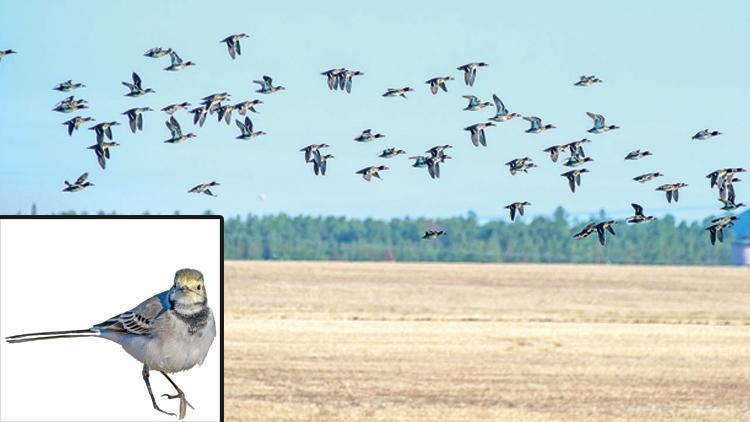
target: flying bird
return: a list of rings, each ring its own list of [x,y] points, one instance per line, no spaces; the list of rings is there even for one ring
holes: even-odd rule
[[[671,203],[674,198],[674,202],[678,202],[679,198],[679,189],[689,186],[685,183],[680,182],[678,183],[666,184],[659,186],[656,190],[665,192],[668,203]]]
[[[603,81],[598,78],[594,75],[586,76],[587,75],[582,75],[576,83],[573,84],[576,86],[590,86],[594,84],[595,83],[602,83]]]
[[[484,108],[493,105],[489,102],[482,102],[478,97],[471,95],[465,95],[461,97],[468,99],[469,101],[468,105],[462,110],[467,111],[473,111],[480,110]]]
[[[577,169],[566,172],[561,174],[562,177],[566,177],[568,180],[568,182],[571,192],[575,193],[575,187],[581,185],[581,174],[590,172],[585,168]]]
[[[716,130],[710,131],[709,129],[705,129],[703,130],[698,132],[691,138],[694,140],[705,140],[715,136],[722,135],[722,132]]]
[[[174,144],[183,142],[197,136],[193,133],[183,134],[179,123],[174,116],[170,116],[169,120],[165,122],[166,126],[167,126],[171,133],[171,138],[163,142],[168,143]]]
[[[236,57],[236,55],[241,55],[241,51],[240,40],[243,38],[250,38],[247,34],[243,33],[231,35],[220,41],[220,43],[226,43],[230,57],[234,60]]]
[[[653,216],[646,216],[641,205],[634,203],[630,203],[634,210],[634,216],[628,217],[626,221],[629,223],[639,223],[651,221],[657,218]]]
[[[367,129],[362,131],[362,132],[358,137],[354,138],[354,141],[364,143],[373,141],[377,139],[383,138],[386,136],[385,135],[378,133],[372,133],[372,129]]]
[[[215,181],[210,182],[201,184],[195,186],[188,191],[188,193],[193,193],[204,194],[210,196],[215,197],[217,196],[210,189],[210,188],[221,185]]]
[[[625,160],[636,160],[640,159],[653,155],[650,151],[642,151],[639,149],[636,150],[631,152],[626,155]]]
[[[72,80],[67,80],[56,85],[53,89],[62,92],[69,92],[79,88],[85,87],[86,85],[82,83],[73,83]]]
[[[132,77],[133,83],[123,82],[121,83],[130,89],[129,93],[125,94],[125,96],[133,97],[137,97],[142,96],[148,93],[154,93],[155,91],[150,88],[145,88],[147,89],[142,88],[142,81],[140,77],[137,73],[133,72]]]
[[[495,126],[495,124],[491,122],[485,123],[478,123],[464,128],[464,130],[469,131],[471,136],[471,140],[474,146],[478,146],[480,145],[487,147],[486,140],[485,129],[489,127]]]
[[[409,92],[414,91],[413,89],[407,86],[408,87],[398,88],[400,89],[388,88],[387,91],[381,96],[386,97],[392,97],[399,96],[406,99],[406,93]]]
[[[441,236],[443,236],[447,234],[445,231],[441,230],[427,230],[422,237],[422,239],[435,239]]]
[[[522,216],[524,215],[524,207],[532,204],[526,201],[520,202],[515,202],[508,205],[503,208],[509,209],[511,221],[515,221],[516,212]]]
[[[63,192],[77,192],[85,188],[90,186],[94,186],[94,184],[87,181],[88,175],[89,177],[88,171],[79,176],[74,183],[71,183],[66,180],[64,182],[66,186],[63,190]]]
[[[142,113],[149,111],[154,111],[149,107],[135,107],[137,108],[132,108],[121,114],[127,115],[129,122],[129,126],[133,134],[138,130],[143,130],[143,118]]]
[[[524,116],[523,119],[530,122],[530,128],[525,131],[527,133],[541,133],[550,129],[556,128],[556,126],[549,124],[543,125],[541,118],[534,116],[529,116],[531,117]]]
[[[169,53],[171,61],[171,65],[163,69],[169,71],[177,71],[182,70],[190,66],[196,65],[196,63],[189,61],[183,61],[175,51],[170,51]]]
[[[460,70],[464,72],[464,81],[467,86],[473,86],[474,82],[475,82],[477,69],[480,67],[486,67],[489,65],[484,62],[477,62],[473,63],[470,63],[457,67],[457,70]]]
[[[497,95],[493,94],[493,99],[496,109],[496,115],[488,119],[490,120],[500,122],[504,122],[510,120],[515,117],[523,117],[517,113],[509,113],[503,102],[501,100]]]
[[[260,85],[260,89],[256,90],[256,92],[264,94],[269,94],[277,92],[285,89],[286,88],[280,85],[276,86],[273,86],[273,81],[270,76],[264,75],[261,80],[255,80],[252,82]]]
[[[171,53],[172,49],[171,48],[163,49],[159,47],[155,47],[150,49],[144,53],[144,56],[152,58],[159,58],[167,55]]]
[[[434,95],[438,93],[438,89],[442,89],[445,93],[447,90],[446,82],[455,79],[450,76],[446,76],[444,77],[437,77],[427,80],[424,84],[429,84],[431,93]]]
[[[70,137],[75,129],[76,131],[80,126],[82,124],[86,122],[94,121],[95,119],[88,117],[77,116],[74,118],[69,120],[62,123],[62,124],[67,126],[67,130]]]
[[[589,116],[594,122],[594,126],[586,132],[597,134],[607,132],[612,130],[619,129],[619,126],[613,125],[606,125],[604,116],[600,114],[595,114],[590,112],[586,112],[587,116]]]
[[[380,171],[389,170],[388,166],[381,165],[379,166],[374,166],[366,167],[354,173],[361,174],[364,180],[371,181],[372,177],[375,177],[382,180],[379,174]]]
[[[266,133],[262,131],[253,131],[253,124],[250,118],[247,115],[244,120],[244,123],[239,120],[235,120],[236,125],[240,128],[241,132],[242,133],[236,138],[245,140],[254,138],[261,135],[265,135]]]

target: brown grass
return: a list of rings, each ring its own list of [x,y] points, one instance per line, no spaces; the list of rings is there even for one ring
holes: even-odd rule
[[[333,263],[325,262],[229,262],[225,269],[225,406],[227,420],[608,420],[750,420],[750,270],[739,268],[540,265]]]

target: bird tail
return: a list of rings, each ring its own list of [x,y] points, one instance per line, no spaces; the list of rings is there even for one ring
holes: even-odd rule
[[[17,343],[31,341],[51,339],[62,338],[89,337],[94,337],[99,335],[99,330],[92,328],[87,329],[45,332],[30,333],[17,335],[6,337],[6,341],[9,343]]]

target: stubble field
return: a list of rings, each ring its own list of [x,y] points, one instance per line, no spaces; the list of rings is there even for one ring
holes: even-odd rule
[[[226,261],[225,272],[225,413],[229,421],[262,420],[435,420],[750,420],[750,270],[737,268],[499,264],[436,264]]]

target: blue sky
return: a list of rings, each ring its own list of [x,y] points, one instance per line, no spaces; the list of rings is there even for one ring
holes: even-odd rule
[[[629,202],[640,202],[650,213],[692,220],[718,213],[719,202],[703,176],[718,167],[749,166],[750,122],[745,118],[750,66],[744,43],[750,36],[750,4],[735,1],[731,9],[700,2],[588,2],[473,2],[470,8],[459,2],[380,2],[367,7],[324,7],[312,2],[222,2],[220,7],[204,2],[7,2],[0,17],[0,47],[19,51],[0,64],[0,213],[26,212],[34,201],[41,212],[116,210],[121,213],[170,212],[197,213],[209,209],[221,214],[278,213],[387,218],[398,216],[453,216],[473,210],[482,218],[507,218],[503,206],[513,201],[530,200],[529,215],[548,215],[560,204],[576,216],[587,216],[603,208],[616,217],[630,213]],[[144,131],[132,135],[121,112],[138,105],[158,109],[183,100],[196,104],[201,97],[219,91],[231,92],[233,102],[260,97],[265,102],[252,117],[256,128],[269,134],[250,143],[235,140],[239,129],[210,119],[203,128],[194,128],[187,112],[176,113],[183,127],[199,135],[193,142],[172,145],[161,142],[169,137],[163,111],[145,114]],[[93,152],[84,148],[94,143],[94,133],[83,128],[69,137],[61,123],[74,116],[49,111],[65,95],[50,89],[67,78],[88,84],[74,93],[90,102],[87,116],[124,123],[113,131],[119,144],[105,171],[98,168]],[[466,93],[488,100],[496,92],[513,112],[541,117],[559,128],[541,135],[526,134],[527,122],[517,119],[488,130],[488,148],[474,148],[464,127],[490,118],[492,111],[463,112]],[[585,137],[593,140],[586,151],[594,160],[580,190],[572,194],[560,174],[567,169],[550,161],[543,148]],[[383,148],[395,146],[415,155],[444,142],[455,146],[439,180],[430,180],[425,169],[412,169],[405,155],[385,161],[375,156]],[[298,150],[309,143],[332,144],[328,176],[316,178]],[[355,80],[352,94],[328,90],[320,71],[339,66],[366,72]],[[170,60],[145,58],[142,53],[155,46],[170,47],[198,65],[180,72],[163,72]],[[608,134],[590,135],[585,132],[592,124],[585,111],[599,112],[623,129]],[[128,99],[124,85],[134,70],[158,93]],[[528,154],[541,166],[530,173],[512,177],[502,163]],[[487,61],[491,66],[480,70],[474,87],[465,87],[456,66],[473,61]],[[75,194],[62,193],[64,179],[72,180],[86,170],[96,186]],[[251,37],[242,41],[243,55],[232,61],[220,39],[242,31]],[[288,90],[263,97],[251,81],[267,73]],[[679,204],[668,205],[657,184],[687,181]],[[390,166],[382,181],[365,182],[353,172],[381,162]],[[186,193],[189,187],[211,180],[220,181],[217,198]],[[425,79],[452,74],[447,94],[430,95]],[[366,127],[387,135],[384,139],[367,145],[352,141]],[[415,87],[408,100],[380,97],[386,87]],[[571,86],[582,73],[598,75],[605,83],[584,89]],[[725,135],[706,141],[691,141],[692,134],[704,128],[720,129]],[[630,179],[636,175],[659,170],[667,176],[642,186]],[[634,162],[622,160],[629,150],[649,148],[656,156]],[[739,199],[747,201],[742,184],[738,186]]]

